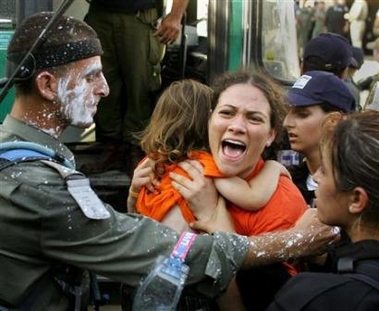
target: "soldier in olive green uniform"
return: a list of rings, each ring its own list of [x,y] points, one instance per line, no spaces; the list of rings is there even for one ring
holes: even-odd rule
[[[69,124],[83,128],[91,124],[100,98],[108,95],[109,89],[102,73],[100,57],[102,50],[95,32],[84,22],[63,16],[47,31],[42,44],[37,47],[15,78],[16,95],[13,107],[0,129],[0,157],[5,163],[0,172],[0,307],[11,310],[23,307],[35,311],[44,310],[82,310],[86,308],[85,289],[89,287],[89,275],[86,271],[134,286],[138,286],[140,279],[149,273],[160,255],[169,256],[178,240],[178,234],[150,219],[134,215],[120,214],[99,199],[91,189],[85,176],[76,170],[73,153],[57,139]],[[215,297],[222,293],[239,267],[262,264],[319,251],[334,235],[329,228],[321,224],[309,213],[297,228],[263,237],[250,238],[224,233],[196,236],[185,260],[190,269],[186,285],[193,285],[199,292]],[[7,51],[9,73],[16,68],[54,15],[45,11],[28,18],[16,31]],[[212,227],[216,229],[229,227],[233,229],[228,217],[220,217],[227,211],[221,206],[213,211]]]
[[[14,305],[18,305],[32,288],[34,284],[55,266],[62,262],[68,265],[90,270],[98,274],[136,286],[142,276],[152,268],[158,255],[169,255],[178,239],[177,234],[147,218],[118,213],[104,203],[104,210],[110,214],[101,219],[92,219],[88,217],[67,189],[67,182],[56,169],[41,161],[32,161],[22,163],[3,169],[0,173],[0,193],[1,245],[0,299]],[[221,291],[246,255],[247,241],[242,238],[230,238],[223,234],[215,236],[200,235],[195,241],[187,258],[191,265],[190,283],[203,280],[204,285],[209,284],[207,291]],[[56,159],[65,159],[74,166],[72,153],[54,138],[13,118],[8,116],[3,125],[1,132],[1,142],[18,141],[32,141],[42,145],[56,153]],[[48,299],[48,304],[37,310],[67,310],[66,301],[57,298],[62,294],[57,282],[52,277],[44,280],[43,291],[43,303]],[[69,176],[77,179],[83,177],[78,171]],[[70,174],[70,168],[64,168]]]

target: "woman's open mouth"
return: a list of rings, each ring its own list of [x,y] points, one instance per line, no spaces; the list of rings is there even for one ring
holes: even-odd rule
[[[223,155],[232,160],[237,160],[244,154],[246,150],[246,146],[243,142],[239,141],[226,139],[222,141],[222,149]]]

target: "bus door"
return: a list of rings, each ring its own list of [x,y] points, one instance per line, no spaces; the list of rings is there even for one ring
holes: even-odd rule
[[[283,85],[291,85],[300,74],[299,61],[297,49],[297,44],[295,18],[295,5],[293,0],[257,0],[253,1],[245,0],[191,0],[188,9],[181,38],[173,45],[169,47],[163,65],[163,74],[171,64],[166,61],[176,59],[172,56],[177,53],[176,58],[181,62],[178,67],[176,78],[194,78],[208,83],[217,74],[227,71],[233,71],[243,67],[248,67],[254,70],[260,70],[265,72]]]

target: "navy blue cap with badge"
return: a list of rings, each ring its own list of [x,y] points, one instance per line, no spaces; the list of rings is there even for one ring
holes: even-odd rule
[[[287,94],[287,99],[291,106],[299,107],[304,106],[308,106],[320,104],[327,104],[343,112],[354,112],[356,106],[354,98],[343,81],[335,75],[329,72],[323,71],[308,71],[299,78],[289,90]]]

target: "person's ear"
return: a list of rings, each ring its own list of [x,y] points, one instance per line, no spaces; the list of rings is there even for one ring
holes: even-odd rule
[[[35,81],[36,88],[40,96],[44,98],[49,101],[53,101],[56,99],[57,95],[57,80],[55,76],[51,73],[47,71],[42,71],[44,72],[39,73],[36,78]]]
[[[340,79],[345,79],[348,75],[348,67],[346,67],[340,74],[340,76],[339,74]]]
[[[268,138],[266,142],[266,147],[270,147],[273,141],[275,140],[276,136],[276,132],[275,130],[271,130],[271,133],[270,133]]]
[[[352,214],[359,214],[363,213],[368,203],[368,197],[367,193],[364,188],[360,187],[355,187],[352,191],[350,203],[349,208],[349,212]]]
[[[335,111],[328,113],[326,116],[328,120],[329,123],[334,126],[344,118],[344,115],[339,111]]]
[[[300,73],[302,76],[305,72],[304,64],[304,60],[302,59],[301,58],[300,67]]]

